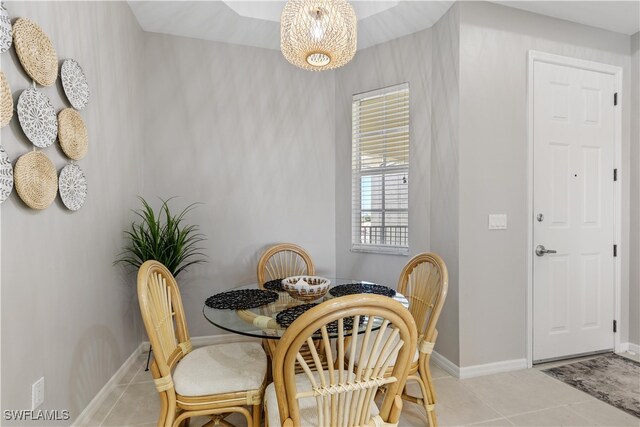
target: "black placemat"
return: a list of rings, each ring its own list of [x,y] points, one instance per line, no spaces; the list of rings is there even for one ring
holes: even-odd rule
[[[318,305],[314,303],[303,304],[286,309],[276,315],[276,322],[284,328],[288,327],[300,316],[308,310]],[[345,331],[349,331],[353,329],[353,317],[345,317],[343,320],[343,326]],[[338,329],[338,320],[326,324],[326,328],[329,333],[337,333]],[[365,316],[360,316],[359,325],[362,325]],[[319,334],[319,331],[315,332]]]
[[[268,281],[263,284],[264,289],[281,292],[285,291],[282,285],[282,280],[285,280],[283,279],[277,279],[269,281]]]
[[[205,303],[208,307],[216,309],[243,310],[263,306],[272,303],[278,299],[278,293],[269,290],[253,289],[243,289],[224,292],[208,297]]]
[[[351,283],[337,286],[333,288],[329,291],[332,296],[337,297],[356,294],[372,294],[383,295],[389,297],[393,297],[396,295],[396,291],[386,286],[376,284],[364,283]]]

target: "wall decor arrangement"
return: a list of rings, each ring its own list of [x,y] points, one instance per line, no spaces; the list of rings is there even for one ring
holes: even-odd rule
[[[12,191],[13,187],[13,171],[11,161],[9,157],[4,148],[0,144],[0,203],[4,202],[8,198]]]
[[[40,210],[47,208],[55,199],[58,188],[58,178],[55,166],[47,156],[41,151],[32,151],[22,156],[17,160],[14,171],[14,181],[16,190],[19,196],[27,206],[33,209]]]
[[[61,80],[65,94],[72,106],[77,110],[81,110],[85,108],[89,99],[89,86],[85,75],[79,64],[74,59],[66,59],[61,66]]]
[[[12,44],[12,28],[9,16],[7,11],[4,7],[4,4],[0,4],[0,53],[3,53],[9,50]]]
[[[26,73],[37,83],[43,86],[50,86],[54,84],[57,78],[58,68],[58,58],[54,47],[50,40],[40,27],[34,22],[25,18],[18,18],[13,26],[13,39],[16,52],[19,59]]]
[[[13,100],[10,88],[8,82],[4,73],[0,70],[0,128],[6,126],[11,120],[13,116]]]
[[[64,167],[60,173],[59,180],[59,191],[63,203],[69,210],[76,211],[80,209],[84,204],[87,194],[87,183],[84,173],[80,167],[74,163],[70,163]]]
[[[26,136],[36,147],[45,148],[53,144],[57,136],[58,130],[58,124],[54,108],[49,98],[36,88],[28,88],[22,92],[18,100],[17,108],[18,118],[21,126]]]
[[[79,160],[86,156],[88,149],[88,134],[84,123],[79,113],[72,108],[64,108],[58,115],[58,137],[62,150],[66,156],[73,160]]]

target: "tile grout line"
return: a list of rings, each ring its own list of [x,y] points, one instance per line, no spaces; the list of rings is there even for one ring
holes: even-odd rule
[[[132,376],[130,380],[125,384],[118,384],[120,385],[124,385],[124,388],[112,406],[101,421],[99,425],[101,427],[102,427],[104,423],[109,416],[120,401],[122,397],[126,392],[129,388],[135,377],[140,371],[143,367],[141,365],[138,370]]]

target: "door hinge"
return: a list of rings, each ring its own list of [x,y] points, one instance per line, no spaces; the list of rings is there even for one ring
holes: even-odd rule
[[[613,320],[613,332],[616,333],[617,331],[617,320]]]
[[[616,257],[617,257],[617,244],[614,244],[613,247],[613,256]]]
[[[614,168],[613,175],[613,180],[616,181],[618,180],[618,172],[617,167],[615,170]]]
[[[614,93],[614,106],[617,106],[618,102],[618,93]]]

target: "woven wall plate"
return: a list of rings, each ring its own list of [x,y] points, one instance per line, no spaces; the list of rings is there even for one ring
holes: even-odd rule
[[[4,73],[0,71],[0,128],[6,126],[11,120],[13,116],[13,100],[10,88],[8,82]]]
[[[58,58],[54,47],[49,38],[35,22],[25,18],[18,18],[13,26],[13,39],[16,52],[19,59],[26,73],[39,84],[43,86],[50,86],[54,84],[57,78],[58,68]]]
[[[12,43],[12,28],[9,16],[7,11],[4,6],[0,4],[0,53],[4,53],[11,47]]]
[[[49,99],[41,92],[34,88],[30,88],[23,91],[19,97],[17,106],[18,118],[22,128],[28,139],[36,146],[40,148],[45,148],[51,145],[56,139],[58,128],[57,120],[54,108]]]
[[[65,166],[60,173],[58,186],[61,198],[63,203],[69,210],[76,211],[80,209],[84,205],[87,194],[87,182],[83,171],[77,164],[72,163]]]
[[[32,151],[22,156],[17,160],[14,171],[14,179],[16,191],[25,204],[30,208],[39,210],[47,208],[54,200],[56,196],[58,187],[58,179],[55,167],[49,158],[43,153],[39,151]]]
[[[13,171],[10,159],[4,148],[0,145],[0,203],[4,202],[9,196],[13,188]]]
[[[73,107],[78,110],[81,110],[85,108],[89,99],[89,86],[85,75],[79,64],[74,59],[67,59],[62,64],[60,73],[63,87],[65,94]]]
[[[88,148],[88,134],[82,118],[78,112],[72,108],[65,108],[58,115],[58,136],[61,147],[66,156],[73,160],[79,160],[86,156]]]

